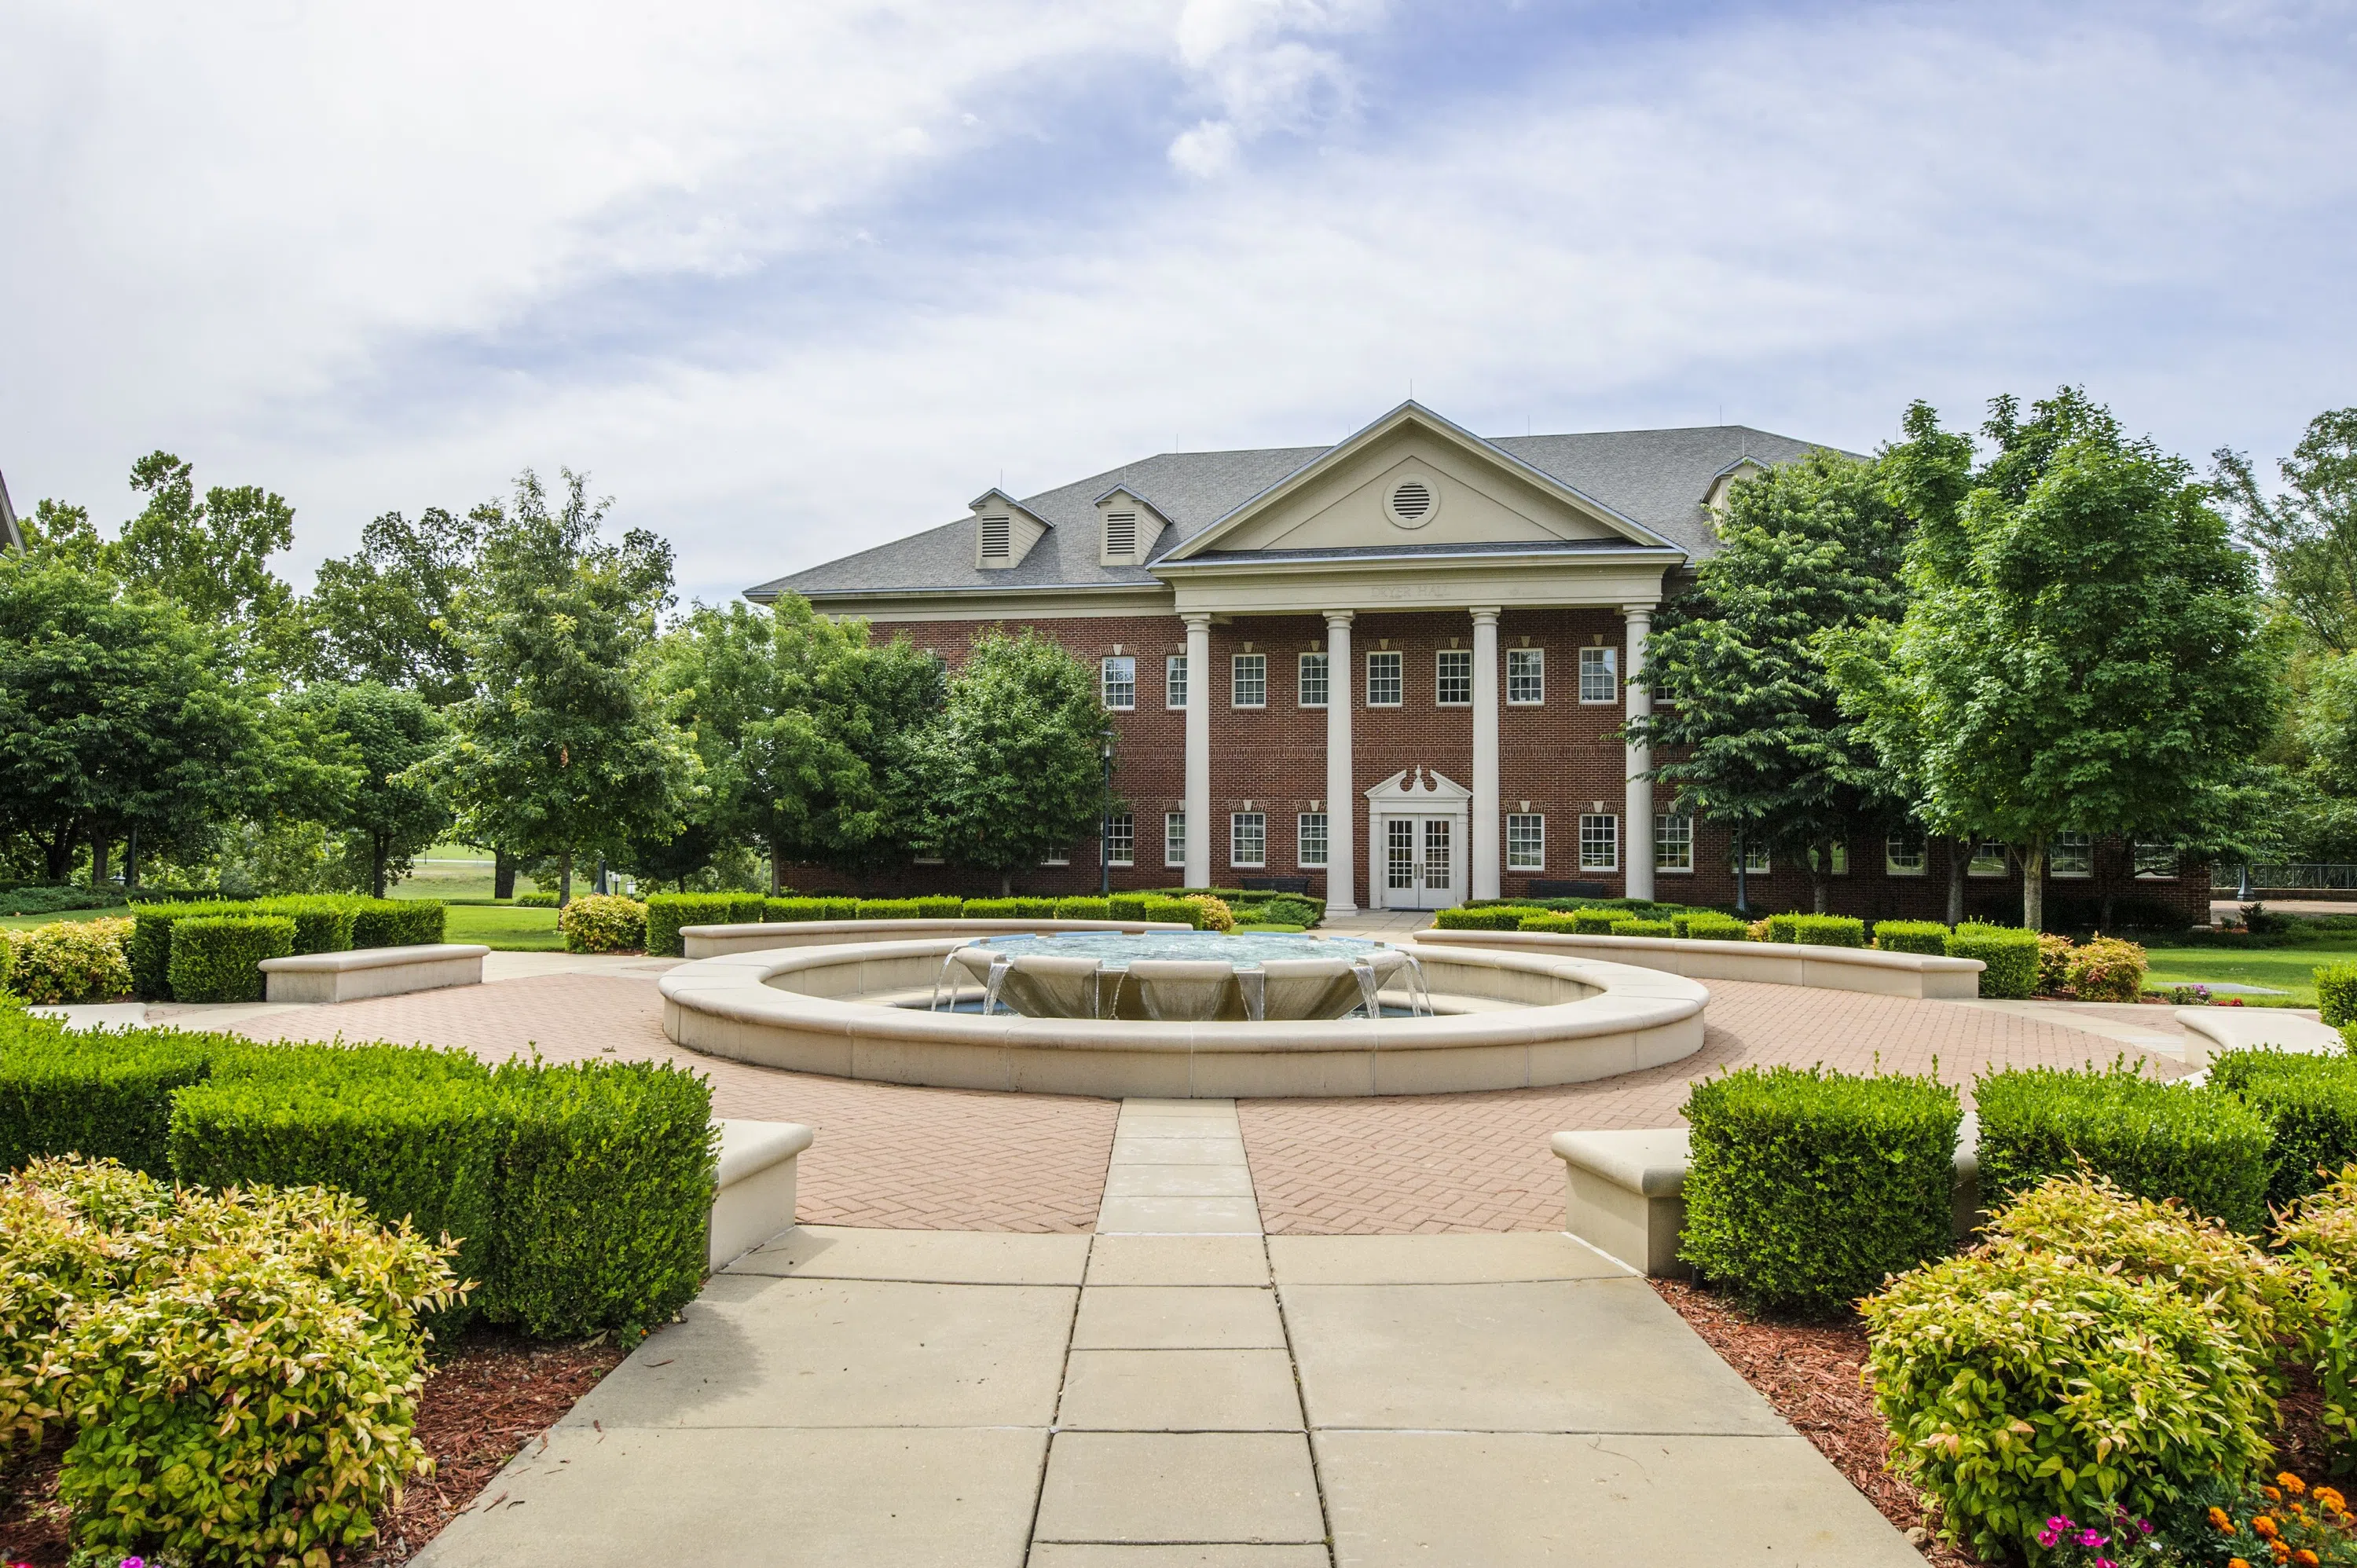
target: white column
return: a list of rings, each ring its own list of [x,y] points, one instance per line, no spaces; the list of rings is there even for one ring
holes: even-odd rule
[[[1187,823],[1184,877],[1187,887],[1211,886],[1212,839],[1210,773],[1212,672],[1211,667],[1209,613],[1186,614],[1188,684],[1185,725],[1185,806]]]
[[[1329,831],[1326,908],[1329,915],[1354,913],[1354,833],[1356,801],[1352,757],[1353,669],[1351,637],[1353,611],[1329,611],[1325,618],[1329,634],[1326,801]]]
[[[1655,894],[1654,858],[1654,810],[1650,742],[1632,738],[1626,746],[1626,896],[1631,898],[1652,899]],[[1651,686],[1646,674],[1646,647],[1652,605],[1622,606],[1626,627],[1626,717],[1632,721],[1650,717],[1652,711]]]
[[[1469,879],[1470,897],[1491,900],[1501,896],[1500,697],[1499,608],[1477,607],[1470,610],[1473,626],[1472,674],[1472,761]]]

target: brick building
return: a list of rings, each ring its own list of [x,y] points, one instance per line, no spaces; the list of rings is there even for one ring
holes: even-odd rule
[[[1446,907],[1469,897],[1577,892],[1726,904],[1736,893],[1727,833],[1657,807],[1649,756],[1620,738],[1624,717],[1651,711],[1642,672],[1652,610],[1716,545],[1710,519],[1732,483],[1808,451],[1809,444],[1739,426],[1481,439],[1411,402],[1332,447],[1160,455],[1022,499],[992,489],[971,503],[971,516],[749,589],[755,602],[800,593],[826,613],[860,616],[952,661],[988,628],[1034,627],[1097,666],[1117,746],[1112,880],[1116,888],[1303,879],[1335,909]],[[2206,921],[2207,878],[2160,852],[2074,840],[2059,849],[2050,902],[2134,897]],[[1869,916],[1942,913],[1951,846],[1900,839],[1839,846],[1832,873],[1834,908]],[[2019,870],[1986,846],[1965,877],[1968,909],[2018,919]],[[1755,908],[1806,908],[1807,869],[1756,860],[1747,873]],[[1025,880],[1039,892],[1092,890],[1099,876],[1095,844]],[[952,869],[911,865],[899,886],[957,886]]]

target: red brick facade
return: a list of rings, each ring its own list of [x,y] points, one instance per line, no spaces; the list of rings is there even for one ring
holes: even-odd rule
[[[1296,819],[1325,800],[1327,710],[1299,705],[1297,655],[1327,646],[1319,617],[1242,617],[1211,628],[1211,681],[1212,881],[1230,886],[1244,876],[1308,875],[1314,893],[1326,893],[1326,871],[1297,865]],[[1500,791],[1502,811],[1544,817],[1544,870],[1504,869],[1502,893],[1527,895],[1534,881],[1583,881],[1621,891],[1624,873],[1580,867],[1577,821],[1583,812],[1624,813],[1622,702],[1579,702],[1578,648],[1600,643],[1615,650],[1615,670],[1626,673],[1623,619],[1610,608],[1506,609],[1499,624],[1500,650],[1544,650],[1544,700],[1532,706],[1507,702],[1501,674]],[[1118,736],[1114,793],[1135,823],[1135,864],[1111,873],[1115,890],[1178,886],[1184,873],[1163,856],[1164,815],[1184,810],[1184,712],[1167,705],[1166,660],[1186,652],[1185,627],[1177,616],[878,623],[877,637],[904,637],[955,664],[985,632],[1030,627],[1092,663],[1116,654],[1135,659],[1135,707],[1110,715]],[[1472,762],[1471,707],[1437,702],[1437,653],[1473,646],[1472,622],[1463,611],[1359,615],[1352,628],[1353,786],[1360,793],[1402,769],[1420,767],[1469,785]],[[1948,894],[1948,845],[1932,843],[1921,875],[1889,875],[1879,843],[1849,845],[1850,871],[1831,879],[1831,908],[1868,918],[1943,917]],[[2190,923],[2208,923],[2207,868],[2189,863],[2175,878],[2133,878],[2125,845],[2099,843],[2093,877],[2049,883],[2050,926],[2067,922],[2057,908],[2110,897],[2165,904]],[[1727,836],[1706,822],[1695,823],[1692,872],[1656,868],[1656,897],[1664,901],[1729,906],[1736,892]],[[949,866],[917,865],[867,879],[857,891],[996,893],[995,876]],[[1093,893],[1100,880],[1094,843],[1075,845],[1068,866],[1043,866],[1016,879],[1018,891],[1040,894]],[[1804,867],[1781,864],[1748,878],[1749,906],[1761,911],[1810,908],[1813,887]],[[2012,868],[2003,876],[1966,878],[1967,915],[2018,921],[2021,878]],[[1228,816],[1248,809],[1266,815],[1266,865],[1244,870],[1229,865]],[[1367,705],[1366,655],[1401,651],[1405,690],[1398,707]],[[1267,656],[1266,705],[1239,709],[1231,703],[1232,659],[1246,652]],[[1351,801],[1356,901],[1367,905],[1368,815],[1363,796]],[[850,890],[842,879],[817,868],[788,868],[786,880],[805,890]],[[1620,862],[1625,867],[1630,836],[1623,822]]]

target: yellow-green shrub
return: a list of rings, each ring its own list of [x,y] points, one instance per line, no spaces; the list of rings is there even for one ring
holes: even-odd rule
[[[2303,1197],[2278,1220],[2274,1241],[2292,1265],[2308,1273],[2311,1282],[2309,1335],[2303,1354],[2316,1370],[2322,1397],[2319,1423],[2341,1455],[2357,1449],[2357,1163],[2346,1166],[2320,1190]]]
[[[1941,921],[1894,919],[1878,921],[1873,928],[1874,945],[1878,950],[1936,956],[1944,955],[1948,928]]]
[[[125,946],[134,924],[129,918],[82,921],[58,921],[27,929],[0,932],[10,951],[9,961],[0,966],[7,988],[24,1000],[42,1004],[91,1002],[124,995],[133,989]]]
[[[1190,894],[1183,897],[1179,901],[1195,906],[1203,913],[1200,928],[1224,933],[1233,930],[1235,920],[1232,908],[1225,900],[1209,894]]]
[[[647,906],[621,896],[591,894],[575,897],[560,914],[559,921],[568,952],[608,952],[643,950],[647,929]]]
[[[2038,935],[2038,958],[2037,988],[2040,993],[2058,993],[2068,985],[2072,954],[2075,951],[2074,944],[2064,935],[2042,932]]]
[[[2357,962],[2341,962],[2317,966],[2312,970],[2312,979],[2318,993],[2321,1022],[2336,1027],[2357,1022]]]
[[[2098,936],[2069,951],[2064,967],[2064,983],[2074,994],[2083,1000],[2108,1002],[2135,1002],[2141,996],[2147,966],[2145,948],[2125,940]]]

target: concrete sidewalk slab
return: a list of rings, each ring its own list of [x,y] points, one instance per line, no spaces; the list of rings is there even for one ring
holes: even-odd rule
[[[1315,1441],[1330,1519],[1336,1568],[1428,1568],[1444,1563],[1493,1568],[1617,1568],[1631,1563],[1666,1568],[1921,1568],[1923,1558],[1806,1441],[1795,1435],[1745,1437],[1563,1435],[1510,1433],[1322,1432]]]
[[[1223,1138],[1215,1137],[1125,1138],[1116,1133],[1111,1155],[1114,1163],[1128,1162],[1162,1165],[1242,1165],[1246,1157],[1241,1134]]]
[[[1310,1420],[1316,1427],[1783,1435],[1787,1424],[1640,1279],[1403,1286],[1282,1285],[1279,1290]]]
[[[1071,1337],[1073,1349],[1284,1348],[1286,1341],[1275,1294],[1268,1289],[1136,1286],[1091,1288],[1083,1292]]]
[[[1022,1568],[1047,1438],[1042,1431],[1016,1429],[597,1430],[563,1427],[528,1447],[487,1487],[482,1501],[457,1519],[413,1563],[413,1568],[527,1568],[555,1563],[569,1568],[645,1568],[657,1563],[756,1563],[779,1568]]]
[[[1250,1198],[1253,1191],[1249,1171],[1240,1163],[1221,1165],[1117,1162],[1109,1168],[1104,1191],[1105,1199],[1158,1197],[1208,1197]]]
[[[1179,1236],[1099,1235],[1090,1250],[1085,1284],[1092,1286],[1196,1285],[1200,1286],[1260,1286],[1271,1283],[1266,1248],[1260,1238],[1249,1236]]]
[[[1047,1426],[1053,1419],[1076,1291],[1062,1286],[988,1286],[720,1276],[686,1310],[683,1321],[665,1326],[576,1405],[560,1424],[615,1427]]]
[[[1291,1361],[1282,1348],[1242,1349],[1073,1350],[1069,1358],[1057,1423],[1064,1430],[1135,1431],[1301,1431],[1305,1423]]]
[[[1082,1282],[1092,1240],[1087,1235],[891,1230],[801,1226],[736,1261],[729,1273],[787,1276],[1006,1285],[1077,1285]]]
[[[1195,1434],[1058,1432],[1050,1448],[1034,1535],[1039,1541],[1110,1542],[1323,1542],[1327,1534],[1307,1440],[1302,1434],[1225,1433]]]
[[[1631,1270],[1562,1231],[1425,1236],[1275,1236],[1267,1244],[1275,1279],[1281,1283],[1328,1284],[1434,1284],[1631,1277]]]
[[[1086,1543],[1043,1542],[1035,1546],[1028,1561],[1029,1568],[1330,1568],[1331,1558],[1324,1545]]]
[[[1100,1209],[1096,1229],[1102,1233],[1259,1235],[1262,1230],[1257,1203],[1249,1194],[1240,1197],[1193,1197],[1114,1196],[1109,1191]]]

